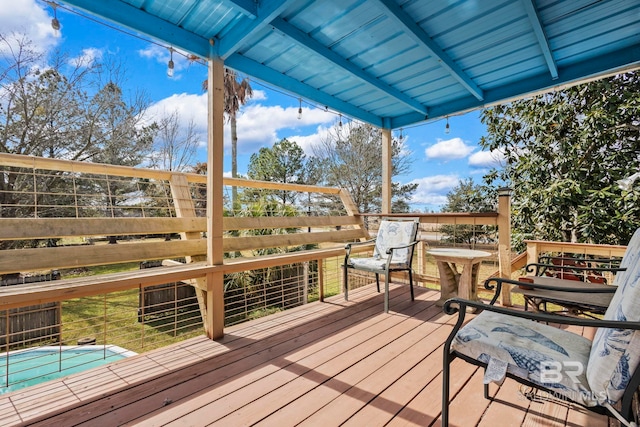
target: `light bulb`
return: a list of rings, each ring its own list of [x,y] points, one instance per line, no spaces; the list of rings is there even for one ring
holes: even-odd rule
[[[301,120],[302,116],[301,98],[299,98],[299,105],[298,114],[297,116],[298,120]]]
[[[54,14],[54,16],[51,22],[51,26],[54,31],[54,36],[59,38],[60,34],[60,30],[61,26],[59,21],[57,18],[57,4],[52,2],[48,2],[48,4],[52,7]]]
[[[446,120],[445,133],[445,134],[449,134],[450,132],[450,127],[448,119],[448,116]]]
[[[167,70],[167,76],[169,77],[173,77],[174,75],[174,64],[173,60],[169,60]]]
[[[171,78],[172,77],[174,76],[174,63],[172,58],[173,52],[173,48],[169,47],[170,53],[170,59],[168,63],[167,70],[167,76]]]

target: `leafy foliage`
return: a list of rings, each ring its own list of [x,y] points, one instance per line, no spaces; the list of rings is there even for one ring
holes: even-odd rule
[[[325,182],[329,185],[347,189],[361,212],[381,212],[382,172],[382,137],[379,129],[367,124],[358,124],[350,123],[345,126],[335,126],[321,143],[313,147],[314,154],[320,161],[324,172]],[[392,139],[392,176],[398,176],[408,172],[411,165],[411,154],[400,140]],[[403,185],[395,181],[392,185],[392,212],[406,212],[410,209],[408,201],[417,188],[417,184],[409,184]]]
[[[447,202],[442,208],[442,212],[495,212],[497,209],[497,195],[495,189],[486,185],[475,184],[471,178],[460,181],[458,185],[447,194]],[[454,243],[462,243],[470,245],[491,242],[495,240],[496,227],[485,225],[442,225],[440,231],[446,236],[444,240]]]
[[[482,120],[487,126],[488,136],[479,141],[484,148],[505,152],[506,165],[503,171],[494,170],[486,178],[488,183],[503,181],[511,184],[514,190],[512,202],[512,222],[515,234],[526,238],[609,244],[626,244],[640,223],[639,189],[637,183],[629,190],[622,190],[616,182],[637,172],[640,162],[640,74],[628,73],[491,108],[483,111]]]
[[[150,151],[155,125],[143,126],[143,113],[148,105],[146,95],[137,93],[127,100],[119,84],[125,76],[118,63],[74,62],[60,53],[47,57],[39,52],[27,38],[15,35],[10,38],[0,34],[0,134],[0,152],[44,157],[105,163],[129,166],[138,165]],[[7,168],[0,176],[0,204],[11,207],[6,216],[20,217],[32,215],[27,203],[20,199],[36,185],[18,171]],[[52,172],[47,175],[42,174],[37,190],[44,198],[39,202],[46,206],[48,194],[56,194],[57,204],[67,206],[63,209],[54,206],[38,212],[38,216],[67,216],[63,210],[73,205],[72,192],[66,172]],[[122,195],[132,191],[123,184],[98,182],[93,188],[83,188],[83,194],[104,192],[115,201],[123,201]],[[70,195],[68,204],[61,200],[64,194]]]
[[[306,156],[300,146],[294,141],[290,141],[285,138],[278,142],[272,147],[262,147],[257,154],[255,153],[251,155],[247,174],[250,179],[283,183],[303,184],[305,177],[305,162]],[[292,191],[282,190],[261,190],[262,195],[267,194],[274,197],[283,205],[296,203],[297,197],[297,193]],[[255,198],[256,192],[244,191],[249,195]]]

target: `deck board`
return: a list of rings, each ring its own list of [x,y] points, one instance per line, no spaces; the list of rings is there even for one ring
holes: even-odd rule
[[[223,339],[215,342],[201,337],[0,397],[0,425],[39,425],[43,426],[100,425],[172,426],[187,425],[338,426],[397,426],[440,425],[442,366],[442,345],[451,330],[454,317],[445,315],[435,305],[440,293],[422,288],[416,289],[416,302],[410,302],[407,286],[392,285],[389,314],[382,312],[382,296],[371,286],[350,291],[350,302],[339,296],[228,328]],[[498,425],[506,419],[518,425],[586,425],[607,426],[610,419],[543,398],[530,401],[521,396],[516,382],[507,379],[502,386],[490,386],[494,401],[484,399],[482,393],[482,370],[457,358],[452,362],[451,395],[451,425]]]

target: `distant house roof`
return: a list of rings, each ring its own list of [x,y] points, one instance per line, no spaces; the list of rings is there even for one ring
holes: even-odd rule
[[[203,58],[222,58],[228,67],[330,109],[383,128],[397,128],[454,114],[598,76],[640,66],[640,0],[254,0],[62,0],[66,3],[153,37]]]

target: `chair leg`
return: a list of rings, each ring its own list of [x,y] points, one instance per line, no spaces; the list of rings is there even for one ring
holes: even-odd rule
[[[492,400],[492,398],[490,396],[489,388],[489,384],[485,384],[483,385],[484,391],[484,398],[488,400]]]
[[[389,272],[386,272],[385,277],[385,287],[384,306],[384,312],[388,314],[389,308]]]
[[[442,400],[441,427],[448,427],[449,409],[450,379],[449,366],[451,361],[449,360],[450,356],[447,346],[445,346],[445,352],[443,360],[443,377]]]
[[[411,300],[414,301],[414,291],[413,287],[412,272],[410,268],[408,271],[409,274],[410,286]]]
[[[377,292],[380,293],[380,289],[379,274],[377,273],[375,273],[377,289]]]

